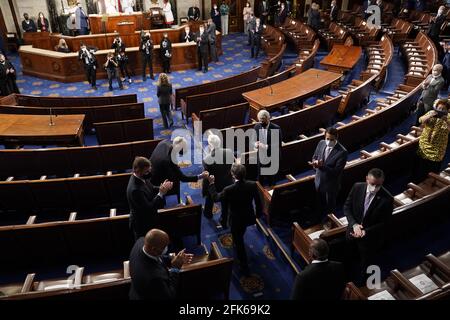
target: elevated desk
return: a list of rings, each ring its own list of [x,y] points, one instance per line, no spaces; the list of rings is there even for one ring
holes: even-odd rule
[[[86,115],[60,115],[53,118],[53,126],[49,125],[50,121],[50,117],[46,115],[26,115],[0,114],[0,143],[4,144],[8,146],[13,145],[24,145],[28,144],[39,145],[44,145],[83,146],[83,121]]]
[[[348,46],[339,44],[335,44],[329,54],[321,60],[320,64],[328,69],[327,70],[343,74],[344,73],[350,70],[355,66],[359,59],[361,55],[362,51],[361,47],[357,46]]]
[[[145,29],[145,27],[143,24],[143,16],[142,12],[135,12],[130,14],[118,13],[116,14],[106,15],[107,20],[104,23],[104,28],[102,24],[103,15],[99,14],[89,14],[89,20],[92,34],[109,33],[115,32],[124,33],[130,33],[138,30]]]
[[[265,109],[269,111],[273,109],[281,107],[295,101],[303,100],[318,93],[328,91],[332,84],[340,79],[341,75],[334,72],[330,72],[318,69],[310,69],[302,73],[284,81],[255,90],[243,93],[243,97],[250,103],[250,119],[257,119],[257,114],[260,110]]]

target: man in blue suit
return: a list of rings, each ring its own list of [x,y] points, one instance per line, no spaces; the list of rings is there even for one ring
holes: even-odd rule
[[[317,211],[323,223],[326,218],[327,214],[334,213],[336,208],[336,201],[340,186],[341,176],[347,161],[348,152],[343,145],[338,142],[338,132],[336,128],[330,127],[325,131],[325,139],[319,142],[314,153],[311,164],[316,171],[315,180],[315,186],[317,193]]]
[[[80,1],[78,1],[77,6],[78,6],[75,12],[75,24],[79,35],[85,35],[89,34],[89,28],[90,30],[89,23],[89,19],[86,13],[85,13]]]

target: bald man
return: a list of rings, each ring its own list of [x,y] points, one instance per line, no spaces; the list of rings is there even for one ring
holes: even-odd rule
[[[129,260],[130,266],[131,286],[129,294],[130,300],[171,300],[176,298],[177,292],[178,273],[184,264],[189,264],[192,260],[193,254],[186,254],[184,249],[177,254],[166,256],[170,240],[168,235],[164,231],[157,229],[151,229],[145,236],[138,239],[132,249]],[[171,266],[169,270],[167,264]]]

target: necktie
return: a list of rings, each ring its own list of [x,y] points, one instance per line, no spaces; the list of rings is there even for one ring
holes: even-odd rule
[[[366,195],[364,204],[364,208],[363,217],[365,217],[367,211],[370,205],[371,201],[371,200],[373,197],[372,193],[371,192],[367,192]]]
[[[332,148],[330,147],[326,147],[324,157],[324,161],[326,161],[331,152]]]

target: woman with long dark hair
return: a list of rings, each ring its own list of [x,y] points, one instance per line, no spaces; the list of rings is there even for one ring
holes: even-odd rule
[[[161,73],[158,80],[157,85],[157,92],[158,102],[160,106],[160,110],[163,122],[165,130],[173,125],[173,121],[170,109],[171,100],[172,96],[172,85],[169,81],[167,74]]]

